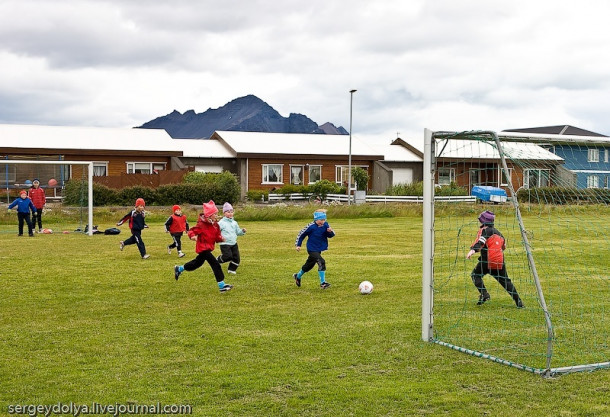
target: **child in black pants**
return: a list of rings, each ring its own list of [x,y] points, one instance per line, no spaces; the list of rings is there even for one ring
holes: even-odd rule
[[[138,198],[135,204],[135,208],[123,217],[117,224],[117,226],[121,226],[125,221],[129,221],[129,226],[131,230],[132,236],[124,241],[120,241],[120,250],[122,251],[126,245],[136,244],[139,250],[142,259],[147,259],[151,256],[146,253],[146,248],[141,236],[141,233],[144,228],[148,227],[145,222],[145,211],[144,213],[145,202],[143,198]]]

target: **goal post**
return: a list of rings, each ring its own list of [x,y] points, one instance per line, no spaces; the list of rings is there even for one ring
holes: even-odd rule
[[[545,376],[610,368],[610,330],[606,324],[610,310],[610,278],[607,265],[609,249],[607,217],[610,213],[610,170],[602,166],[610,159],[610,141],[602,138],[549,138],[489,131],[437,132],[426,129],[424,133],[424,168],[422,299],[422,340],[434,343],[478,357]],[[481,284],[478,254],[466,260],[466,254],[477,237],[479,213],[487,210],[495,213],[495,228],[501,232],[506,243],[503,275],[484,275]],[[447,205],[435,200],[435,189],[449,182],[479,197],[476,204]],[[498,198],[490,199],[475,192],[476,187],[497,193]],[[517,308],[519,298],[526,308]]]
[[[87,223],[89,226],[86,233],[91,236],[93,235],[93,161],[79,161],[57,160],[29,160],[21,159],[17,160],[5,159],[0,160],[0,165],[45,165],[68,166],[74,165],[85,166],[87,167],[87,193],[88,197],[87,212]],[[8,186],[9,182],[8,177],[8,169],[6,175],[6,180],[4,181],[8,193]],[[1,181],[5,179],[0,179]]]

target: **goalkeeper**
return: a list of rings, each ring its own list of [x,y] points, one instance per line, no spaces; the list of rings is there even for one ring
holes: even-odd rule
[[[479,261],[471,273],[471,277],[474,284],[480,294],[477,305],[482,305],[491,298],[483,282],[483,275],[490,274],[509,293],[518,308],[525,307],[514,285],[508,276],[504,259],[505,241],[503,236],[494,226],[495,214],[489,211],[485,211],[478,216],[480,226],[477,237],[466,256],[469,260],[473,254],[480,252]]]

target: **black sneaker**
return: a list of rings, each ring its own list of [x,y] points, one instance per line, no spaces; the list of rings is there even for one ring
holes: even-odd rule
[[[230,291],[233,287],[233,286],[229,284],[225,284],[222,288],[219,289],[220,292],[225,292]]]
[[[481,305],[485,303],[485,302],[490,300],[490,298],[491,298],[489,293],[483,293],[485,294],[480,294],[479,301],[478,299],[477,305]]]
[[[174,272],[175,280],[178,280],[180,275],[181,275],[182,271],[181,272],[178,265],[175,265],[174,268]]]
[[[522,309],[520,308],[525,308],[525,306],[522,301],[521,299],[518,299],[516,303],[517,308]]]
[[[320,288],[322,289],[326,289],[330,287],[331,285],[331,284],[327,282],[324,282],[320,284]]]
[[[295,281],[296,286],[299,287],[301,286],[301,278],[298,278],[298,274],[294,272],[293,277]]]

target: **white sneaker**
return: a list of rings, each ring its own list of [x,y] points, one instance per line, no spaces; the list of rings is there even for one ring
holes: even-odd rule
[[[150,255],[148,254],[144,254],[146,255],[142,256],[142,259],[146,259],[150,258]]]
[[[185,254],[181,251],[178,252],[178,257],[181,258],[185,256]]]
[[[169,245],[167,248],[168,255],[169,254],[171,254],[172,250]]]
[[[230,274],[236,275],[236,271],[228,270],[227,272]]]

